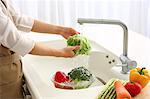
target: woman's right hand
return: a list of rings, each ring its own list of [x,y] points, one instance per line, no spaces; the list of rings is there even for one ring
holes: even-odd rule
[[[74,50],[76,50],[80,49],[80,46],[69,46],[65,48],[64,48],[59,51],[59,53],[56,53],[55,56],[58,57],[74,57],[75,55]]]

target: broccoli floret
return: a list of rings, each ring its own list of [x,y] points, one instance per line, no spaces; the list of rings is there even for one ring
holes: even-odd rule
[[[89,80],[93,79],[93,77],[89,70],[88,70],[84,67],[80,67],[72,69],[72,71],[68,73],[68,75],[72,80],[77,82],[84,81],[91,81]]]

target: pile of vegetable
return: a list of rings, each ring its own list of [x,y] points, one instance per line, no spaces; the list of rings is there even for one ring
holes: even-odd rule
[[[76,82],[86,81],[90,81],[93,77],[91,73],[90,74],[90,70],[89,72],[86,68],[82,67],[77,67],[79,68],[75,68],[71,70],[68,74],[70,78]]]
[[[75,68],[70,71],[67,75],[63,72],[59,71],[55,72],[57,73],[55,74],[53,80],[55,81],[53,81],[56,88],[67,89],[81,89],[89,87],[94,81],[94,77],[93,76],[90,72],[89,70],[88,70],[84,67],[77,67],[79,68]]]
[[[75,46],[79,45],[80,47],[80,49],[74,51],[74,53],[77,55],[81,55],[79,54],[84,55],[82,54],[88,55],[91,49],[91,48],[90,44],[87,38],[83,36],[80,35],[80,34],[76,34],[78,35],[70,36],[67,40],[67,45],[70,46]]]
[[[122,81],[116,81],[114,84],[117,96],[116,99],[132,99],[131,95],[130,94],[125,88],[121,82]]]
[[[90,86],[94,80],[94,78],[90,71],[84,67],[77,67],[79,68],[75,68],[71,70],[68,74],[69,78],[73,81],[75,89],[79,89],[86,88]]]
[[[107,84],[105,85],[104,89],[103,89],[98,97],[98,99],[131,99],[139,94],[140,94],[141,90],[149,83],[150,79],[150,71],[145,68],[137,68],[132,70],[131,69],[130,73],[129,82],[117,79],[113,79],[109,80]]]
[[[113,78],[112,79],[108,81],[106,85],[104,87],[100,94],[99,93],[98,99],[116,99],[117,95],[116,93],[115,86],[114,86],[116,81],[121,81],[124,86],[126,83],[126,81],[121,80]],[[121,98],[120,97],[120,99],[121,99]],[[123,98],[122,97],[122,99],[123,99]]]
[[[130,71],[130,75],[129,79],[130,77],[130,82],[135,82],[139,83],[142,87],[143,88],[149,83],[150,79],[150,71],[148,70],[144,67],[142,68],[137,68]]]

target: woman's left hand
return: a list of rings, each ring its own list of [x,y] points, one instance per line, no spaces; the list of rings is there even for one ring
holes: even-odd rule
[[[60,33],[60,35],[61,35],[65,38],[67,39],[69,36],[72,36],[76,34],[78,34],[80,33],[75,30],[75,29],[68,27],[64,27],[63,32]]]

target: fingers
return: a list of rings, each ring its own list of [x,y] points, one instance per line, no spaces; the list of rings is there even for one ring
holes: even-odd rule
[[[80,46],[69,46],[67,47],[63,49],[62,48],[61,55],[59,53],[60,58],[62,56],[63,57],[67,57],[65,58],[69,57],[70,57],[70,58],[75,56],[74,50],[76,50],[80,49]]]
[[[72,50],[76,50],[80,49],[80,46],[74,46],[74,49]]]
[[[80,34],[80,32],[77,32],[77,34]]]
[[[73,51],[74,50],[76,50],[80,49],[80,46],[68,46],[69,49]]]
[[[75,30],[74,34],[72,35],[79,34],[81,33]]]
[[[69,28],[68,34],[69,32],[71,37],[72,36],[76,34],[80,34],[81,33],[72,28]]]

